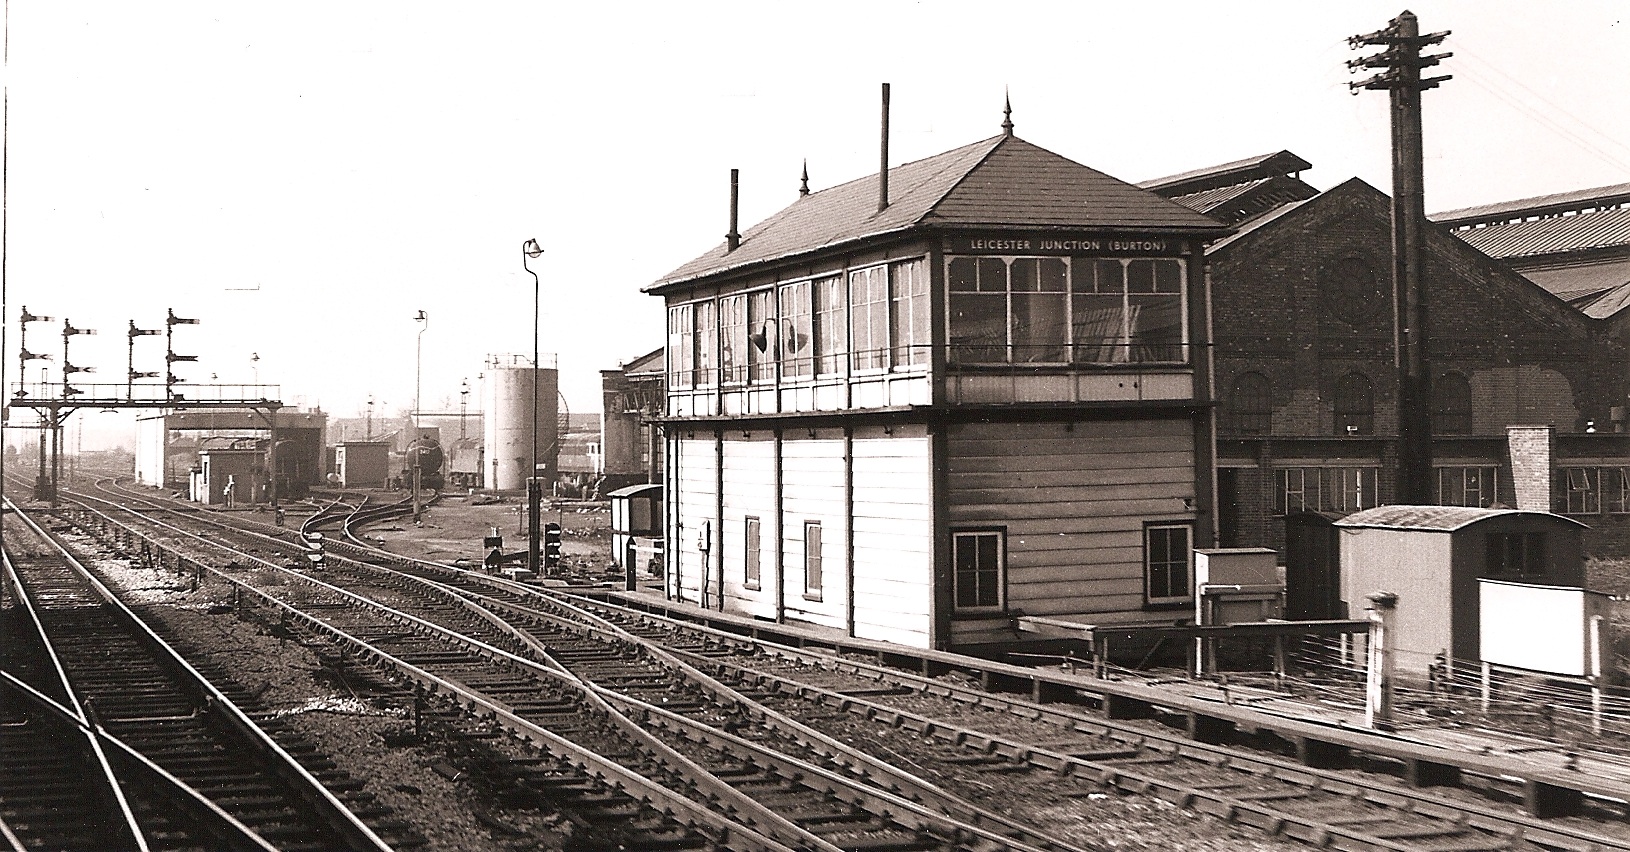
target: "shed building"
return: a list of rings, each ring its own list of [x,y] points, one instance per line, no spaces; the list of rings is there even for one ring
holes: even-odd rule
[[[256,448],[206,449],[199,452],[200,463],[196,477],[193,499],[204,504],[216,506],[231,505],[242,506],[254,503],[265,490],[266,482],[263,450]],[[229,483],[232,488],[231,501],[227,493]]]
[[[1192,547],[1213,545],[1211,400],[1203,245],[1228,229],[1210,218],[1023,140],[1007,124],[998,136],[796,199],[792,205],[645,288],[666,300],[666,582],[670,598],[780,622],[794,621],[919,647],[962,648],[1012,640],[1016,612],[1097,622],[1170,622],[1192,613]]]
[[[1443,651],[1456,661],[1475,662],[1481,660],[1479,578],[1543,587],[1583,587],[1585,582],[1582,543],[1583,523],[1548,512],[1466,507],[1392,505],[1356,512],[1334,523],[1340,534],[1341,598],[1350,615],[1357,616],[1365,609],[1367,596],[1380,590],[1398,594],[1394,640],[1399,670],[1423,673]]]
[[[335,451],[335,472],[344,488],[377,488],[385,486],[390,476],[390,443],[378,441],[349,441],[338,444]]]

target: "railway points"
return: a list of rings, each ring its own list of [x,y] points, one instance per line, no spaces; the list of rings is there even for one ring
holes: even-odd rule
[[[933,759],[934,776],[962,790],[1024,788],[1041,778],[1067,778],[1080,789],[1080,801],[1091,802],[1095,790],[1112,790],[1116,800],[1135,793],[1229,819],[1261,833],[1243,842],[1265,844],[1279,838],[1343,837],[1341,848],[1395,848],[1373,845],[1383,834],[1401,838],[1412,833],[1448,840],[1441,819],[1458,825],[1460,848],[1475,848],[1474,837],[1509,837],[1515,831],[1531,838],[1552,838],[1531,848],[1618,848],[1611,811],[1612,771],[1594,771],[1591,755],[1576,755],[1576,764],[1602,786],[1590,790],[1589,814],[1580,817],[1538,816],[1523,812],[1522,775],[1513,775],[1482,804],[1469,801],[1440,815],[1435,799],[1483,798],[1471,784],[1468,792],[1446,797],[1442,788],[1428,788],[1408,821],[1392,820],[1369,834],[1352,826],[1324,825],[1287,804],[1326,794],[1268,788],[1266,779],[1342,771],[1311,766],[1292,751],[1246,758],[1238,754],[1201,756],[1203,748],[1234,748],[1242,744],[1196,742],[1193,717],[1231,721],[1234,733],[1285,735],[1288,716],[1311,717],[1265,688],[1150,677],[1141,683],[1118,672],[1112,681],[1092,676],[1091,669],[1070,672],[930,653],[907,659],[896,645],[834,642],[829,631],[797,631],[670,604],[655,605],[650,594],[621,592],[604,587],[571,589],[564,600],[558,587],[504,581],[478,572],[458,571],[447,561],[424,563],[414,560],[398,538],[389,553],[380,552],[368,535],[360,535],[363,546],[335,536],[327,546],[336,559],[380,562],[456,590],[469,603],[486,598],[487,619],[538,619],[562,605],[601,607],[614,598],[623,603],[642,598],[641,606],[615,616],[625,620],[622,630],[640,634],[680,657],[783,713],[809,714],[813,725],[838,738],[873,743],[875,755],[908,755],[911,762]],[[299,565],[301,522],[342,516],[336,504],[300,506],[284,528],[254,513],[201,513],[214,523],[252,528],[260,537],[281,537],[288,557],[275,556],[269,540],[256,547],[269,564],[248,573],[262,573],[282,564]],[[1374,744],[1374,732],[1349,752],[1372,771],[1395,772],[1387,784],[1367,786],[1336,775],[1314,785],[1375,803],[1365,807],[1393,807],[1411,788],[1405,773],[1388,769],[1396,758]],[[474,676],[470,661],[454,664],[471,679],[458,701],[472,707],[491,706],[485,713],[502,715],[504,706],[524,706],[536,687],[522,687],[513,672]],[[443,629],[487,637],[479,641],[496,650],[511,641],[509,654],[524,655],[542,651],[567,655],[568,635],[534,620],[532,645],[490,633],[492,622],[469,622],[468,609]],[[632,697],[652,672],[611,677],[607,699],[650,719],[664,714]],[[1156,709],[1150,721],[1112,720],[1100,712],[1106,690]],[[396,606],[423,605],[424,593],[371,581],[359,586],[367,595]],[[711,622],[712,629],[649,624],[637,610],[661,610],[681,621]],[[1296,722],[1318,732],[1316,742],[1331,743],[1342,725],[1300,718]],[[205,587],[235,575],[244,580],[248,561],[240,554],[236,568],[212,571]],[[1124,734],[1108,735],[1106,726],[1150,726],[1139,735],[1145,742],[1135,746]],[[1192,776],[1200,767],[1234,766],[1218,780]],[[1001,717],[1044,725],[1042,729],[1015,734]],[[671,700],[677,693],[659,678],[642,688]],[[195,523],[201,514],[173,504],[174,519]],[[336,601],[318,597],[313,615],[333,614]],[[589,651],[584,658],[592,670],[603,668],[605,653]],[[747,647],[753,635],[785,645],[772,649]],[[888,662],[890,669],[857,674],[867,666],[859,660]],[[307,568],[289,574],[337,577],[332,566],[320,572]],[[676,716],[663,722],[678,736],[688,723]],[[218,563],[224,558],[196,551],[186,558]],[[382,638],[404,633],[399,626],[375,629]],[[182,548],[179,534],[170,534],[162,548]],[[1148,751],[1151,760],[1138,757],[1153,742],[1178,743]],[[1477,748],[1462,732],[1457,747],[1470,752]],[[822,678],[838,678],[842,685],[817,686]],[[1393,839],[1398,848],[1431,848]],[[216,549],[194,538],[188,548]],[[429,659],[444,656],[443,652],[420,649]],[[349,653],[357,662],[369,658],[365,651]],[[936,743],[933,756],[921,751],[925,743]],[[1175,781],[1169,771],[1173,763],[1183,768]],[[227,535],[222,532],[194,533],[212,539]],[[890,743],[901,735],[920,744]],[[1480,755],[1478,759],[1493,764],[1500,755]],[[1600,838],[1577,824],[1601,828]],[[301,622],[290,610],[288,624]],[[787,671],[803,672],[789,681]],[[916,709],[890,705],[902,701]],[[342,514],[355,514],[354,504]]]

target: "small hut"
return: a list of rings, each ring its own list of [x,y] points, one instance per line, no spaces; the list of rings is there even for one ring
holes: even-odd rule
[[[1333,524],[1340,532],[1340,596],[1351,617],[1360,616],[1368,594],[1384,590],[1399,595],[1394,624],[1398,669],[1423,673],[1442,652],[1459,661],[1480,661],[1480,580],[1497,580],[1536,589],[1561,587],[1584,588],[1582,537],[1584,524],[1549,512],[1464,507],[1392,505],[1356,512]]]

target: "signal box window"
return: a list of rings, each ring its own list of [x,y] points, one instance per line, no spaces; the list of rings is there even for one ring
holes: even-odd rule
[[[959,531],[952,533],[954,574],[953,601],[957,610],[1000,610],[1005,606],[1005,532],[1001,530]]]
[[[1191,532],[1188,524],[1152,524],[1145,527],[1145,586],[1146,600],[1150,605],[1181,604],[1192,600],[1191,563]]]

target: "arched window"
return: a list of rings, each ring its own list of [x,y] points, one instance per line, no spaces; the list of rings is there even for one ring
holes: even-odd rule
[[[1374,420],[1374,404],[1372,384],[1366,376],[1358,373],[1349,373],[1338,380],[1335,390],[1334,409],[1335,430],[1337,435],[1364,435],[1373,434]]]
[[[1435,379],[1432,389],[1432,428],[1435,435],[1463,435],[1472,433],[1472,413],[1471,390],[1468,380],[1459,373],[1447,373]]]
[[[1228,401],[1228,428],[1237,433],[1246,434],[1268,434],[1271,430],[1272,402],[1269,382],[1265,376],[1256,372],[1248,372],[1236,377]]]

